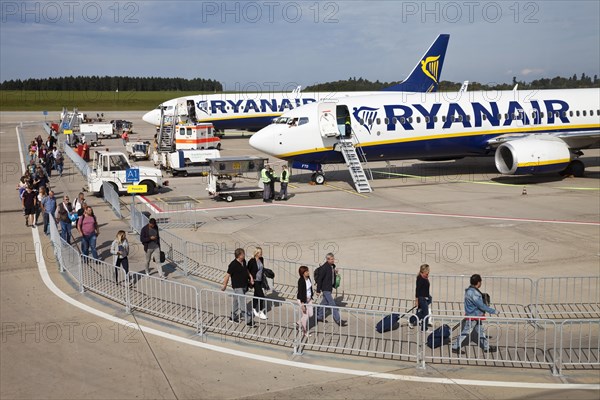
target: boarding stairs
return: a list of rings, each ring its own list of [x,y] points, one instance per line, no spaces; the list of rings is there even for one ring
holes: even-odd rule
[[[356,189],[358,193],[368,193],[373,191],[369,183],[369,179],[368,174],[372,180],[372,174],[367,165],[367,174],[363,167],[363,163],[367,163],[366,157],[360,146],[356,146],[352,138],[339,137],[338,142],[338,147],[343,155]]]
[[[161,109],[161,114],[159,130],[157,140],[157,150],[159,153],[172,152],[174,149],[174,121],[171,121],[170,125],[165,124],[166,117],[164,113],[164,109]]]

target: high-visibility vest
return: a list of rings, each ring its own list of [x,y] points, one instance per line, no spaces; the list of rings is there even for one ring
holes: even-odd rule
[[[281,174],[280,182],[281,181],[283,183],[288,183],[289,181],[290,174],[288,170],[283,170]]]
[[[264,167],[261,171],[261,178],[263,183],[270,183],[270,179],[267,173],[267,169],[265,168]]]

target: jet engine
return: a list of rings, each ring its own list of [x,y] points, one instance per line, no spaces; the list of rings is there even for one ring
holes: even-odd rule
[[[517,175],[547,173],[558,172],[563,171],[571,161],[571,153],[566,143],[558,138],[546,136],[533,137],[518,139],[504,143],[497,148],[495,155],[495,161],[496,167],[501,174],[510,175]]]

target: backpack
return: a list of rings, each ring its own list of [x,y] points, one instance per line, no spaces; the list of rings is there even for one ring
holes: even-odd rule
[[[318,284],[320,281],[320,277],[322,273],[322,266],[320,266],[315,269],[313,274],[315,283],[318,285]]]

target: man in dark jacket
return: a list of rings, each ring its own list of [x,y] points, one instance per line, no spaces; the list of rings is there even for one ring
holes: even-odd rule
[[[326,261],[320,268],[319,275],[316,279],[317,293],[323,293],[323,298],[320,305],[332,306],[332,312],[335,323],[342,327],[347,325],[346,321],[341,320],[340,314],[332,294],[333,285],[335,281],[336,270],[335,272],[334,256],[331,252],[326,255]],[[319,307],[317,311],[317,320],[323,322],[324,320],[325,308]]]
[[[150,218],[148,224],[142,228],[140,235],[140,240],[144,247],[146,264],[145,267],[146,275],[150,275],[150,264],[151,260],[158,264],[157,270],[161,279],[165,279],[166,277],[160,261],[160,244],[159,229],[154,218]]]

